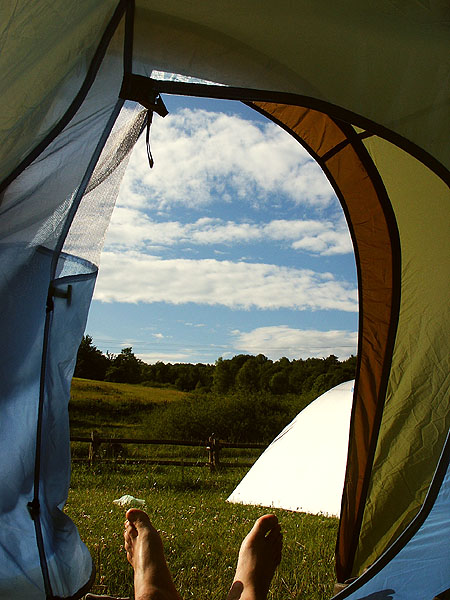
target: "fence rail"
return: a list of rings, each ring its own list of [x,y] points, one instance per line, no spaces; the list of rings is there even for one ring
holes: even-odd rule
[[[230,468],[243,467],[251,467],[253,463],[245,462],[233,463],[221,461],[221,449],[258,449],[263,450],[268,446],[264,444],[250,443],[236,443],[219,440],[213,435],[206,440],[201,441],[183,440],[155,439],[112,438],[102,437],[91,431],[90,437],[76,436],[71,436],[69,441],[74,442],[89,443],[88,458],[71,458],[75,462],[89,462],[91,466],[97,462],[143,463],[157,465],[208,467],[213,471],[220,467]],[[128,444],[137,445],[164,445],[171,446],[204,447],[208,454],[208,459],[204,461],[152,459],[148,458],[104,458],[99,451],[100,447],[105,444],[110,448],[114,449],[120,446]]]

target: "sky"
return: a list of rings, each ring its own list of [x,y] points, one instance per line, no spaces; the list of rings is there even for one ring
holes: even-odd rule
[[[124,347],[132,346],[134,354],[148,363],[160,362],[214,363],[219,357],[230,358],[240,353],[263,354],[274,361],[284,356],[291,359],[336,355],[341,361],[357,351],[358,302],[355,263],[351,241],[341,206],[322,171],[301,145],[282,129],[248,107],[238,102],[163,96],[169,113],[164,119],[155,114],[151,130],[151,149],[155,164],[149,169],[144,135],[133,150],[107,234],[86,331],[100,350],[116,354]]]

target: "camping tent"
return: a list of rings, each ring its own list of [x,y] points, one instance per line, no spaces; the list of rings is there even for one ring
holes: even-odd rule
[[[449,251],[448,218],[450,169],[449,122],[449,10],[447,2],[367,1],[325,2],[248,0],[215,2],[171,0],[17,0],[0,6],[0,195],[0,313],[2,320],[1,402],[0,595],[28,598],[77,597],[89,582],[92,565],[74,527],[62,513],[70,472],[67,404],[76,351],[83,332],[98,265],[102,240],[131,147],[144,126],[145,114],[121,111],[126,98],[137,101],[149,110],[161,110],[158,93],[190,94],[243,100],[291,133],[314,157],[334,187],[349,224],[357,260],[360,311],[358,361],[336,561],[338,580],[359,574],[398,538],[418,513],[429,486],[450,425],[448,352],[449,308]],[[184,82],[187,75],[209,82]]]
[[[288,424],[263,453],[228,498],[229,502],[260,505],[316,514],[321,513],[339,517],[346,465],[350,419],[354,388],[354,381],[342,383],[321,395],[305,408]]]

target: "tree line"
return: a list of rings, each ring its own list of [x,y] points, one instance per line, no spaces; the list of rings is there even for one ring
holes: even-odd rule
[[[215,364],[166,363],[159,361],[153,364],[147,364],[135,356],[131,347],[124,348],[116,355],[101,352],[94,344],[91,336],[85,334],[79,347],[74,377],[123,383],[138,383],[154,387],[169,387],[188,392],[195,390],[210,393],[227,394],[235,391],[256,392],[268,392],[275,395],[298,394],[313,391],[318,395],[340,383],[355,378],[356,357],[352,356],[344,361],[340,361],[332,354],[326,358],[314,358],[289,360],[286,356],[274,362],[262,354],[257,355],[239,354],[230,359],[219,358]]]

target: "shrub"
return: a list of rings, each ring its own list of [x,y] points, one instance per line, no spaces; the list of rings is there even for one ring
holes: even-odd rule
[[[212,434],[221,439],[236,442],[254,442],[269,443],[310,400],[295,396],[276,397],[264,392],[253,394],[242,391],[224,396],[215,394],[193,394],[186,400],[172,403],[154,412],[152,425],[155,433],[161,437],[178,439],[205,440]]]

